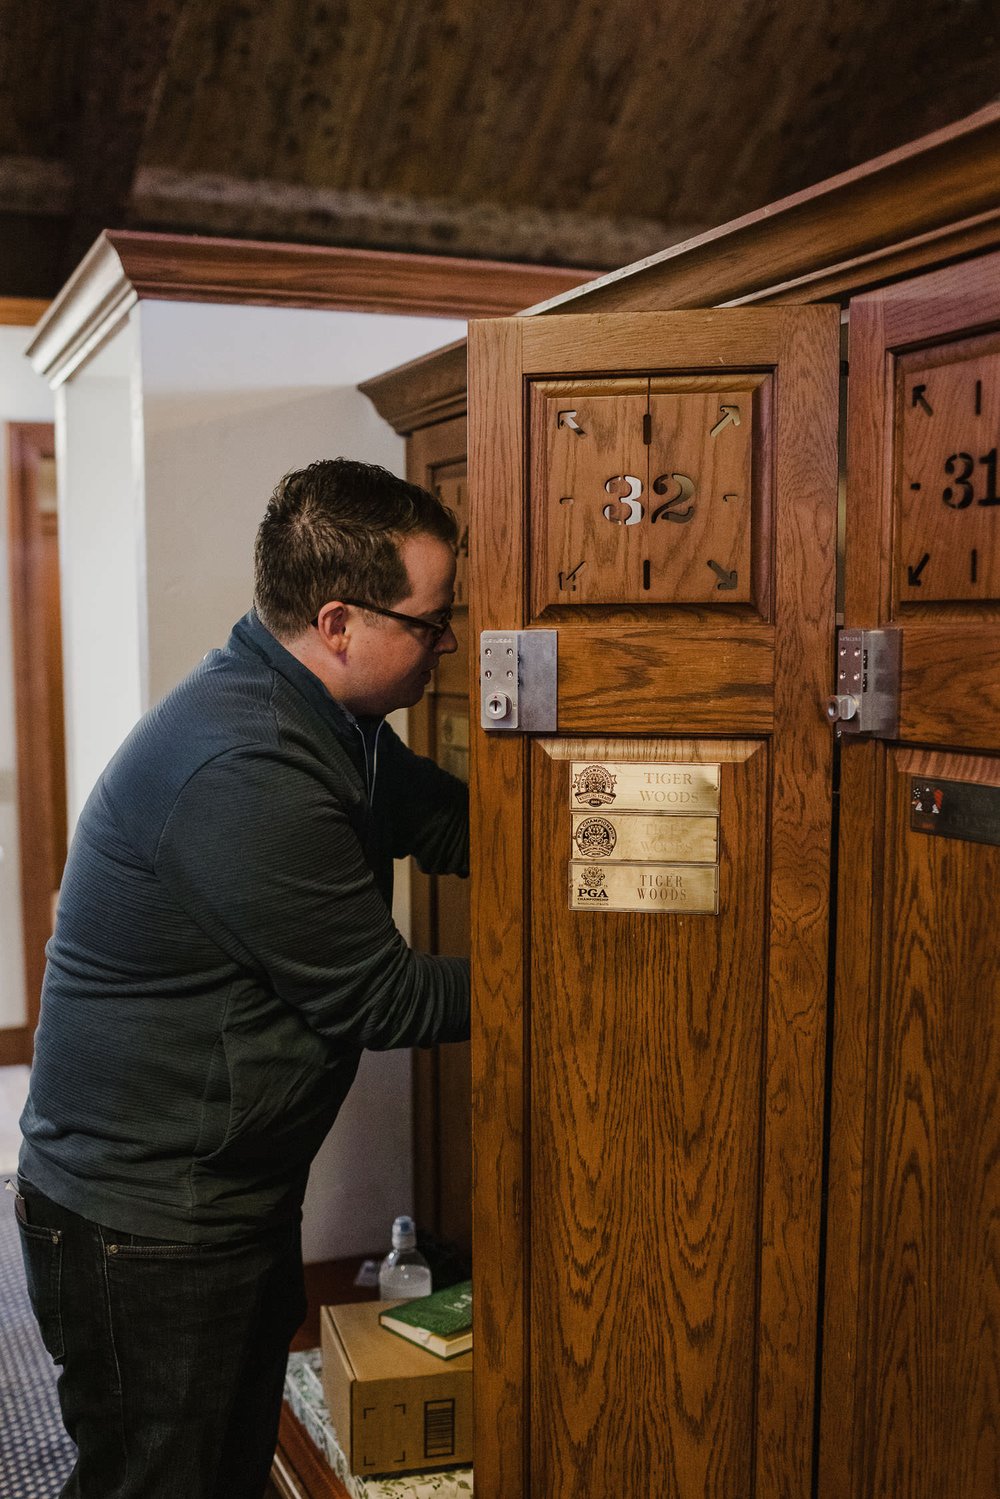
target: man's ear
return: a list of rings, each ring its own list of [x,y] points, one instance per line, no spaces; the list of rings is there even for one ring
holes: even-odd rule
[[[324,605],[317,616],[317,630],[322,643],[339,655],[345,653],[348,642],[348,613],[344,604],[338,601],[331,601]]]

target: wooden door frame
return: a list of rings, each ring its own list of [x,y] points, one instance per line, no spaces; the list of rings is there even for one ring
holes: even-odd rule
[[[59,880],[58,857],[60,841],[52,789],[58,778],[64,779],[64,765],[52,763],[48,682],[51,665],[38,643],[46,638],[37,505],[37,470],[40,460],[55,458],[55,434],[53,423],[8,422],[8,462],[10,574],[20,862],[20,880],[25,981],[26,1019],[24,1026],[0,1031],[0,1062],[30,1063],[33,1037],[39,1014],[45,943],[51,933],[51,898]]]

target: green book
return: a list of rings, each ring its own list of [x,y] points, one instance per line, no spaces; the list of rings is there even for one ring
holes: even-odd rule
[[[429,1295],[400,1303],[379,1314],[379,1322],[386,1329],[443,1358],[449,1358],[466,1351],[472,1347],[472,1281],[465,1281]]]

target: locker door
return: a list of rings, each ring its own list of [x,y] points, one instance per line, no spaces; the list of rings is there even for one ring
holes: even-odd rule
[[[471,646],[483,630],[557,631],[557,720],[547,734],[473,725],[473,1086],[477,1493],[491,1499],[807,1497],[811,1483],[819,1266],[833,735],[823,713],[833,656],[839,316],[836,308],[818,307],[501,320],[470,325]],[[508,656],[482,658],[501,708]]]
[[[849,627],[887,628],[903,636],[898,723],[884,742],[842,734],[841,824],[820,1499],[990,1499],[1000,1491],[1000,1028],[1000,930],[995,907],[1000,881],[1000,603],[1000,256],[990,256],[896,285],[851,303],[845,618]]]

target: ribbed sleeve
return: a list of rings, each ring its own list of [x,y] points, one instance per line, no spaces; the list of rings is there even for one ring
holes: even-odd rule
[[[412,953],[394,925],[355,832],[320,767],[273,750],[244,747],[215,759],[187,781],[166,821],[155,858],[156,875],[207,933],[239,963],[258,972],[278,999],[299,1011],[312,1029],[332,1043],[378,1049],[463,1039],[468,1035],[468,974],[466,961]]]

